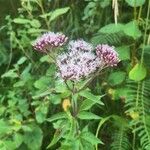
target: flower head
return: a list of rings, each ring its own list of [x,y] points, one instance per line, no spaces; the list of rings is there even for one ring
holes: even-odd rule
[[[117,64],[118,64],[120,60],[119,59],[118,54],[115,50],[114,47],[112,47],[106,44],[101,44],[97,45],[96,49],[96,53],[99,58],[103,61],[106,66],[110,66],[114,67],[112,66],[117,66]]]
[[[50,50],[52,48],[60,47],[64,45],[67,41],[68,39],[64,34],[60,33],[49,32],[44,34],[40,37],[38,38],[37,38],[33,44],[34,49],[42,52],[46,52]]]
[[[59,55],[57,59],[57,64],[59,69],[60,75],[63,79],[68,80],[66,79],[74,80],[78,80],[84,77],[86,77],[92,73],[96,71],[97,68],[101,66],[101,62],[92,51],[86,51],[80,47],[79,49],[76,49],[77,47],[75,43],[75,48],[71,42],[71,46],[68,52],[69,53],[62,54],[64,55]],[[73,42],[76,43],[78,42],[76,41]]]
[[[92,51],[93,49],[93,48],[92,44],[88,43],[85,41],[81,39],[80,40],[72,41],[69,42],[69,46],[68,49],[72,51],[80,50],[86,52]]]

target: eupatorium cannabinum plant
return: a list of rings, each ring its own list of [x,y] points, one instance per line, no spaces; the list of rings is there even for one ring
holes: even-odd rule
[[[62,81],[66,86],[71,93],[63,102],[63,108],[65,112],[59,118],[65,118],[66,124],[67,129],[62,129],[63,133],[60,137],[56,139],[56,134],[54,137],[49,146],[50,147],[54,145],[59,139],[64,139],[61,144],[61,149],[63,149],[66,144],[73,143],[69,145],[71,145],[76,141],[81,142],[79,136],[83,139],[87,140],[88,136],[94,139],[95,142],[92,143],[93,147],[99,143],[101,143],[100,139],[99,139],[85,129],[81,129],[79,126],[79,119],[96,119],[100,116],[95,115],[88,111],[90,107],[84,111],[80,111],[80,96],[82,92],[88,90],[88,86],[93,80],[95,78],[102,72],[102,70],[107,68],[117,66],[120,60],[114,46],[110,46],[106,44],[100,44],[95,47],[90,43],[87,42],[82,39],[73,40],[69,41],[67,36],[61,33],[48,32],[39,37],[33,44],[34,49],[47,54],[51,57],[56,60],[54,62],[57,67],[58,72],[56,74],[58,78],[62,79]],[[57,51],[57,55],[53,55],[54,51],[53,50],[60,47],[64,47],[64,52]],[[63,122],[62,126],[65,124]],[[80,143],[79,146],[80,148]]]

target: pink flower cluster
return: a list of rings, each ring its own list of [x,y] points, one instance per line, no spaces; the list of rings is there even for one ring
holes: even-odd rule
[[[119,58],[118,54],[115,50],[115,48],[110,46],[106,44],[101,44],[97,45],[96,49],[96,53],[99,58],[105,63],[105,66],[109,66],[114,67],[112,66],[117,66],[117,65],[119,62],[120,61]]]
[[[100,44],[95,47],[97,48],[94,48],[92,44],[88,43],[81,39],[80,40],[70,41],[68,45],[68,52],[65,53],[58,56],[56,62],[59,69],[59,73],[61,77],[65,80],[78,80],[82,78],[84,78],[97,71],[97,70],[101,70],[105,67],[107,67],[111,66],[111,67],[115,66],[119,63],[119,59],[118,54],[115,50],[115,48],[110,46],[106,44]],[[35,41],[33,45],[34,49],[35,49],[42,52],[48,52],[53,48],[61,47],[61,46],[65,45],[68,39],[64,34],[60,33],[49,32],[44,34]],[[96,52],[93,51],[96,50]],[[51,52],[50,55],[52,54]]]
[[[68,39],[64,34],[60,33],[49,32],[44,34],[40,37],[38,38],[37,38],[35,42],[33,44],[34,49],[42,52],[46,52],[52,49],[53,48],[60,47],[64,45],[66,43]]]
[[[59,68],[60,75],[63,79],[68,80],[66,79],[73,80],[78,80],[84,77],[86,77],[90,74],[96,71],[96,69],[101,67],[102,69],[102,65],[103,65],[99,58],[97,57],[96,56],[92,51],[93,48],[92,45],[82,40],[78,40],[76,41],[71,41],[69,44],[69,49],[68,53],[66,53],[62,55],[58,56],[57,63],[57,64]]]
[[[81,39],[80,40],[72,41],[69,42],[69,44],[68,49],[72,51],[80,50],[86,52],[92,51],[93,49],[93,48],[92,44],[88,43]]]

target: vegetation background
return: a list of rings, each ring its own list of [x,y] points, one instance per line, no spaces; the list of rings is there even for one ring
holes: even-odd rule
[[[47,148],[53,150],[59,149],[64,150],[123,150],[150,150],[150,60],[150,17],[149,19],[150,4],[150,0],[0,0],[0,73],[1,77],[0,86],[0,150],[44,150]],[[82,113],[79,118],[79,125],[81,134],[77,137],[73,137],[68,130],[70,130],[67,120],[64,116],[65,111],[62,107],[63,100],[69,97],[64,85],[55,78],[56,67],[49,58],[41,53],[34,51],[31,44],[38,36],[47,31],[62,32],[72,39],[82,38],[87,41],[91,42],[95,45],[99,43],[107,44],[115,46],[121,60],[118,67],[104,71],[102,75],[97,77],[89,86],[90,92],[85,91],[80,96],[79,105]],[[70,137],[69,142],[64,132]]]

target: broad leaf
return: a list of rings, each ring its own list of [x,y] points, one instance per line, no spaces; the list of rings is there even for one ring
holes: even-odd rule
[[[132,69],[129,73],[129,78],[132,80],[136,81],[140,81],[144,79],[146,77],[147,71],[144,65],[139,63],[137,63]]]
[[[112,85],[113,86],[120,84],[125,80],[126,74],[125,72],[121,71],[116,71],[118,72],[114,72],[109,75],[108,79],[108,83]]]
[[[39,150],[41,146],[42,142],[43,134],[41,129],[36,125],[33,125],[31,126],[32,130],[31,132],[25,132],[24,137],[24,143],[27,144],[28,148],[31,150]]]
[[[108,33],[115,33],[119,32],[123,30],[124,26],[123,24],[116,24],[118,25],[111,23],[113,24],[109,24],[101,28],[98,32],[106,33],[110,34]]]
[[[120,46],[122,47],[117,47],[116,50],[118,52],[120,60],[130,60],[130,51],[129,47],[125,46]]]
[[[134,39],[135,39],[139,38],[142,34],[140,30],[139,29],[137,22],[135,21],[136,20],[132,21],[126,24],[123,31],[124,31],[125,34],[132,37]]]
[[[137,7],[142,6],[145,2],[145,0],[125,0],[128,4],[129,6],[133,7]]]

